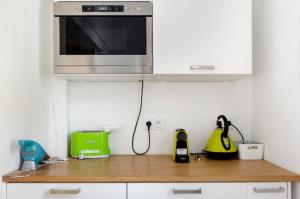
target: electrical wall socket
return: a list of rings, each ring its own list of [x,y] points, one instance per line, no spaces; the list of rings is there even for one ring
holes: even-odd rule
[[[151,130],[165,130],[165,119],[161,118],[144,118],[143,123],[144,129],[147,130],[146,122],[149,121],[152,123],[151,128]]]

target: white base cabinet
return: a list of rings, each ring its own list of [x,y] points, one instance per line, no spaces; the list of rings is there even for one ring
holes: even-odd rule
[[[291,196],[290,193],[289,187],[287,183],[249,183],[248,186],[248,199],[290,199]]]
[[[114,184],[83,183],[53,183],[55,184],[49,183],[7,183],[7,199],[68,199],[70,198],[75,199],[126,199],[126,183],[121,184],[117,184],[113,183]]]
[[[227,199],[247,199],[247,183],[211,183],[187,184],[182,184],[128,184],[128,199],[142,199],[140,198],[147,199],[222,199],[220,198]]]
[[[284,183],[149,183],[145,184],[139,183],[128,183],[128,199],[195,199],[260,199],[290,199],[290,193],[288,189],[288,183],[282,182]]]
[[[6,192],[3,199],[22,199],[26,198],[31,199],[66,199],[70,198],[77,199],[222,199],[291,199],[290,183],[284,182],[278,183],[127,183],[129,184],[123,183],[10,183],[6,184]]]

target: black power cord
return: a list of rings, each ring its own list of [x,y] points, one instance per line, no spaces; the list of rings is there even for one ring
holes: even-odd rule
[[[231,124],[231,126],[235,128],[238,132],[242,138],[243,142],[243,144],[245,144],[245,140],[242,134],[239,130],[235,125]]]
[[[234,127],[240,135],[242,139],[243,143],[244,144],[245,144],[245,140],[244,137],[237,127],[234,125],[229,121],[228,120],[228,125]]]
[[[135,149],[134,144],[134,140],[136,132],[136,131],[140,117],[142,111],[143,103],[144,84],[144,80],[142,80],[141,88],[140,103],[139,111],[135,126],[132,136],[132,148],[133,152],[137,155],[145,155],[149,151],[151,144],[150,128],[152,124],[150,121],[146,122],[147,127],[148,131],[148,146],[146,151],[142,153],[138,153]]]

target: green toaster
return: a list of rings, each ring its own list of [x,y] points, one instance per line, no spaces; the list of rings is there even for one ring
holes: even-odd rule
[[[74,158],[82,159],[91,158],[105,158],[110,156],[111,152],[110,153],[109,142],[109,132],[105,131],[76,131],[71,134],[71,156]]]

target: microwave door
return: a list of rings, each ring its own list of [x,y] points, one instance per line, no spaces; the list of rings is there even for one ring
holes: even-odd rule
[[[100,33],[96,31],[94,27],[90,24],[88,20],[84,20],[84,17],[83,20],[78,20],[80,19],[75,17],[71,19],[80,27],[80,28],[93,43],[94,45],[94,47],[97,52],[94,53],[96,54],[100,54],[105,55],[111,49],[109,46],[102,37],[101,35],[101,31]]]

